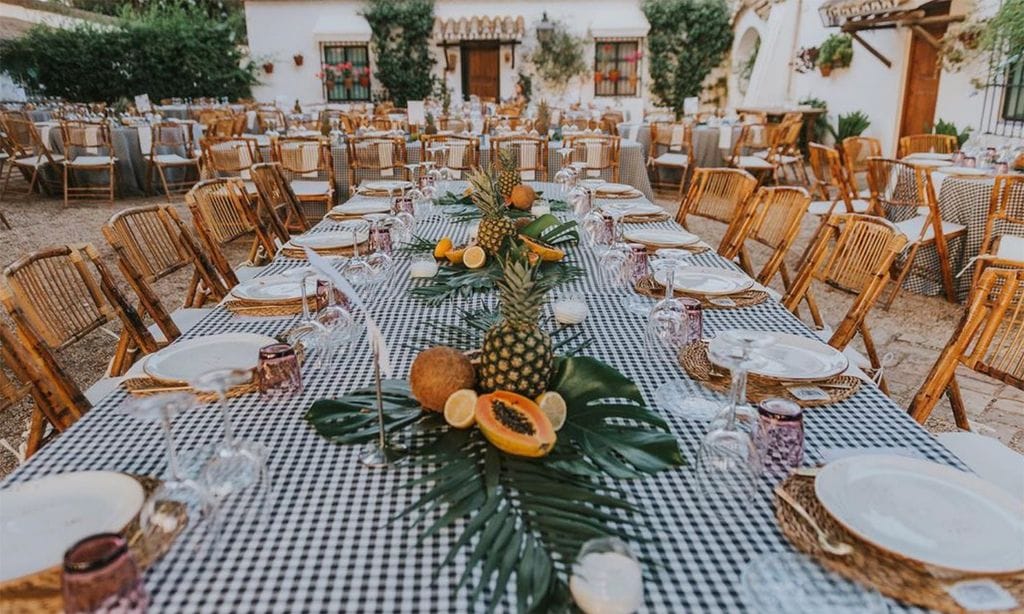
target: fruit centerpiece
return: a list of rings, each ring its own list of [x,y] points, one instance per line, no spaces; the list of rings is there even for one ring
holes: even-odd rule
[[[508,246],[510,235],[504,235],[505,246],[494,256],[500,311],[463,312],[462,325],[426,321],[424,334],[412,338],[422,349],[413,361],[407,380],[385,382],[382,388],[383,427],[391,437],[404,436],[409,445],[411,462],[426,467],[426,475],[401,487],[414,490],[419,498],[395,522],[423,524],[423,540],[445,533],[444,541],[453,544],[444,564],[451,564],[462,550],[466,567],[455,590],[468,589],[471,601],[485,599],[489,610],[500,609],[513,595],[519,612],[563,610],[570,602],[567,582],[573,560],[583,543],[592,538],[611,536],[639,542],[642,517],[615,481],[639,478],[683,465],[681,452],[665,421],[647,409],[635,384],[609,365],[579,354],[590,343],[563,329],[550,335],[539,322],[546,294],[558,280],[542,273],[543,262],[530,259],[533,253],[524,245]],[[342,445],[366,443],[377,436],[376,389],[364,389],[314,403],[304,417],[321,436]]]

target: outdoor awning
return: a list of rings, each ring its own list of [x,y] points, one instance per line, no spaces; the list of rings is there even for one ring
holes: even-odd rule
[[[442,19],[436,17],[434,27],[434,38],[443,41],[482,40],[519,41],[525,36],[525,19],[521,16],[473,16],[467,17]]]
[[[623,3],[614,10],[602,10],[594,11],[594,15],[590,25],[590,33],[593,38],[645,38],[651,26],[637,4],[631,4]]]
[[[319,41],[348,42],[369,42],[372,32],[369,23],[361,16],[327,14],[319,17],[313,29],[314,38]]]
[[[826,27],[838,27],[849,21],[870,18],[876,18],[895,13],[903,13],[919,9],[933,0],[827,0],[819,9],[819,13],[823,22]]]

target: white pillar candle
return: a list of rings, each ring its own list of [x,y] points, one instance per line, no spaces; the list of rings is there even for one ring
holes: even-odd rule
[[[415,278],[427,278],[435,276],[438,270],[438,266],[436,262],[423,260],[424,261],[414,261],[409,267],[410,277]]]
[[[545,204],[537,204],[532,206],[531,210],[531,214],[536,217],[539,217],[546,214],[550,213],[551,209],[549,205]]]
[[[583,300],[577,299],[558,300],[553,304],[552,308],[556,321],[561,324],[577,324],[583,322],[586,318],[588,314],[588,306]]]
[[[639,609],[643,603],[643,588],[642,571],[638,562],[628,556],[615,552],[593,552],[583,556],[576,564],[570,580],[570,590],[577,606],[587,614],[629,614]]]

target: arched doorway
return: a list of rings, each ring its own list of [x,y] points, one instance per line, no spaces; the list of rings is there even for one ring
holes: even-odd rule
[[[755,28],[751,27],[744,32],[736,46],[734,54],[734,72],[736,76],[737,89],[742,96],[746,95],[757,57],[760,50],[761,40],[760,34]]]

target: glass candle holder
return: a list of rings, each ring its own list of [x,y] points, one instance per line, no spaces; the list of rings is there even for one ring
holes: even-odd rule
[[[370,249],[374,251],[379,251],[391,255],[393,250],[393,245],[391,235],[391,229],[382,221],[378,221],[371,225],[369,241],[370,241]]]
[[[628,246],[630,250],[631,281],[635,284],[643,278],[650,275],[650,268],[649,264],[648,251],[645,245],[637,243],[629,243]]]
[[[680,297],[676,299],[682,304],[685,318],[686,342],[687,345],[701,340],[703,337],[703,309],[700,300],[689,297]]]
[[[84,538],[66,551],[63,562],[62,591],[64,602],[64,611],[70,614],[99,613],[146,613],[149,601],[139,570],[128,548],[127,542],[122,536],[112,533],[105,533]]]
[[[559,324],[568,325],[578,324],[584,321],[588,314],[589,310],[583,294],[579,292],[563,292],[556,295],[552,301],[552,310],[555,319]]]
[[[754,442],[762,461],[762,465],[767,473],[784,475],[791,469],[798,467],[802,464],[804,453],[804,429],[802,408],[794,402],[780,398],[770,398],[758,403],[758,420],[754,435]]]
[[[572,569],[569,586],[574,602],[584,614],[629,614],[638,610],[643,606],[644,594],[642,566],[626,543],[614,537],[592,539],[583,544]]]
[[[428,252],[419,252],[413,255],[409,271],[410,277],[417,278],[427,278],[435,276],[438,270],[438,265],[432,253]]]
[[[411,215],[414,215],[414,202],[412,198],[408,196],[402,195],[393,198],[392,203],[392,214],[407,213]]]
[[[288,344],[280,343],[266,346],[260,349],[257,370],[257,379],[260,393],[262,397],[270,399],[289,397],[301,393],[303,389],[301,374],[297,356],[293,347]]]

